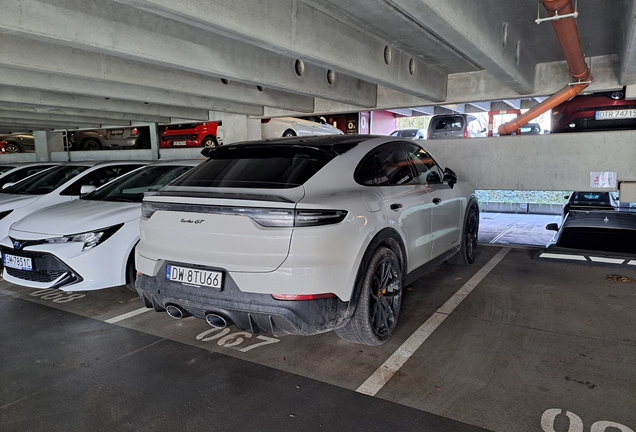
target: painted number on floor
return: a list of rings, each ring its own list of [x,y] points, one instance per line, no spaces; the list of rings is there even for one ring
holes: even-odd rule
[[[589,432],[608,432],[616,430],[623,432],[635,432],[631,428],[615,422],[602,420],[604,421],[598,421],[591,425]],[[556,408],[554,409],[549,409],[544,412],[541,419],[541,427],[544,432],[557,432],[555,429],[555,425],[556,417],[562,413],[561,409]],[[584,425],[582,419],[577,415],[571,412],[567,411],[565,413],[569,420],[569,426],[567,432],[584,432]]]
[[[65,303],[81,298],[85,297],[85,294],[79,294],[71,292],[67,292],[61,291],[57,289],[47,289],[43,290],[34,291],[28,295],[34,297],[39,297],[46,300],[51,300],[55,303]]]
[[[250,332],[240,331],[232,333],[229,328],[221,329],[213,328],[203,332],[196,336],[197,340],[205,342],[216,340],[218,339],[217,344],[223,347],[237,347],[243,343],[245,339],[249,339],[253,336]],[[259,335],[255,337],[263,342],[254,343],[239,349],[240,352],[246,352],[259,347],[279,342],[279,339]],[[213,336],[207,336],[211,334]]]

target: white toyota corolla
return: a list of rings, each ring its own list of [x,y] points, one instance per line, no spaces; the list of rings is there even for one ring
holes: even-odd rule
[[[133,283],[135,276],[133,249],[139,238],[139,224],[141,202],[145,192],[158,190],[202,161],[172,161],[152,164],[138,169],[118,178],[77,200],[52,206],[31,214],[13,224],[10,229],[9,236],[0,242],[5,266],[3,276],[5,280],[15,284],[36,288],[58,288],[65,291],[85,291]]]
[[[0,238],[7,236],[11,224],[36,211],[53,205],[78,199],[82,194],[105,184],[113,179],[149,163],[141,161],[87,161],[85,162],[70,162],[38,172],[10,186],[0,190]]]
[[[191,315],[204,319],[215,328],[232,324],[247,331],[307,335],[333,330],[342,338],[369,345],[380,345],[392,334],[397,324],[404,286],[447,259],[462,265],[473,263],[478,229],[478,206],[472,186],[460,181],[451,169],[442,170],[427,151],[413,141],[395,137],[342,135],[338,136],[286,139],[228,145],[202,151],[210,158],[155,195],[145,197],[142,207],[141,236],[136,250],[137,290],[147,306],[176,318]]]

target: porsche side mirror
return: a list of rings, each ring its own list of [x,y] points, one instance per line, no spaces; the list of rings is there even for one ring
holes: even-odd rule
[[[447,182],[450,187],[453,188],[454,184],[456,183],[458,178],[457,177],[456,173],[451,169],[447,167],[446,169],[445,167],[444,173],[443,182]]]
[[[545,229],[548,230],[554,231],[558,231],[559,227],[557,223],[550,223],[546,225]]]

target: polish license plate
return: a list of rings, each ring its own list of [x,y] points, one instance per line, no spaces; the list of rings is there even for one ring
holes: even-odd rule
[[[123,134],[123,129],[113,129],[112,131],[111,129],[111,134],[114,135],[119,135]]]
[[[636,118],[636,109],[626,109],[624,110],[614,110],[596,111],[595,118],[597,120],[624,119],[631,118]]]
[[[8,254],[4,254],[4,266],[22,270],[31,271],[33,270],[32,265],[32,259],[30,258],[12,255]]]
[[[173,145],[176,146],[186,146],[187,144],[187,142],[185,141],[173,141]]]
[[[167,265],[166,270],[166,280],[169,281],[180,282],[187,285],[204,286],[221,289],[222,285],[223,276],[222,272],[211,271],[177,266],[171,265]]]

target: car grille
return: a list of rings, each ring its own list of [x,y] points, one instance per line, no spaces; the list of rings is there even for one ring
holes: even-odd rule
[[[83,279],[78,275],[58,258],[52,254],[43,252],[37,252],[24,250],[18,251],[9,248],[3,247],[1,249],[3,254],[7,253],[32,259],[33,269],[32,271],[17,269],[9,267],[4,267],[8,274],[17,278],[34,282],[49,283],[54,281],[66,274],[68,276],[62,279],[56,286],[66,285],[70,283],[78,282]]]

